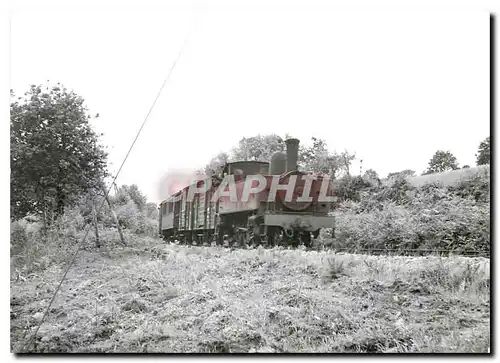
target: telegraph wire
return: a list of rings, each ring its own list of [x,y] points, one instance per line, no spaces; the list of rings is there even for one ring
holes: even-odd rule
[[[188,39],[191,34],[193,27],[191,28],[183,43],[177,56],[161,86],[156,96],[133,141],[118,171],[115,175],[111,184],[107,189],[105,196],[107,198],[131,152],[135,144],[159,98],[183,52]],[[76,258],[88,235],[93,224],[90,223],[83,238],[79,243],[76,250],[71,259],[43,315],[35,331],[24,346],[23,349],[25,351],[30,347],[38,333],[41,326],[45,320],[50,308],[54,301],[56,296]],[[106,199],[104,197],[97,212],[97,216],[101,211]]]

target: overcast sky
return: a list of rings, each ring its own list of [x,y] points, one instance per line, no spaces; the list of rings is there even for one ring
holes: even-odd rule
[[[165,175],[181,168],[193,170],[202,166],[220,151],[227,151],[243,137],[269,133],[290,134],[305,143],[313,136],[325,139],[333,152],[347,149],[363,160],[363,169],[374,168],[383,178],[390,172],[411,169],[421,173],[436,150],[450,150],[461,164],[474,165],[478,144],[489,135],[489,15],[485,12],[334,12],[317,8],[305,12],[258,8],[248,11],[197,6],[158,10],[145,7],[143,11],[63,12],[18,12],[11,17],[11,88],[21,94],[32,84],[60,82],[84,97],[91,113],[101,115],[94,123],[110,153],[110,170],[116,172],[188,34],[184,50],[172,75],[118,179],[119,184],[138,184],[151,201],[157,202],[165,196],[166,187],[161,183]],[[355,163],[353,171],[359,171],[359,163]]]

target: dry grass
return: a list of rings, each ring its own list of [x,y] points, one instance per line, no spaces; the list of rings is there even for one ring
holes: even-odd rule
[[[340,254],[299,250],[271,249],[232,250],[215,247],[190,247],[162,244],[156,240],[145,238],[134,248],[113,248],[108,256],[98,252],[82,251],[61,289],[31,351],[44,352],[357,352],[488,352],[490,344],[489,259],[453,257],[389,257]],[[54,267],[45,272],[11,283],[11,350],[20,352],[25,338],[33,332],[63,271]]]

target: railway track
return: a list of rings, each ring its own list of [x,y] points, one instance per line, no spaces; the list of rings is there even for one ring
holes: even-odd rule
[[[327,241],[313,240],[310,246],[306,246],[302,243],[297,245],[284,244],[279,242],[275,245],[248,243],[231,242],[227,240],[222,244],[218,244],[212,241],[205,241],[201,243],[194,242],[192,243],[184,243],[178,240],[172,239],[163,239],[168,243],[181,246],[204,247],[221,247],[229,249],[255,249],[259,247],[270,249],[278,247],[286,249],[301,249],[307,251],[329,251],[341,253],[356,254],[391,256],[439,256],[446,257],[451,256],[474,257],[490,258],[490,251],[468,251],[437,249],[375,249],[377,248],[370,249],[342,248],[330,246]]]

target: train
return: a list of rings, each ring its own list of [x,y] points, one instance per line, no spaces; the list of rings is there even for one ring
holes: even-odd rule
[[[263,245],[270,246],[283,245],[296,246],[302,244],[309,248],[322,228],[334,228],[335,218],[329,214],[335,201],[335,195],[332,183],[327,176],[298,170],[299,139],[290,138],[285,140],[286,152],[277,152],[272,155],[270,162],[258,161],[238,161],[226,163],[220,170],[209,177],[202,178],[179,190],[160,203],[159,210],[159,232],[164,239],[186,244],[247,245]]]

